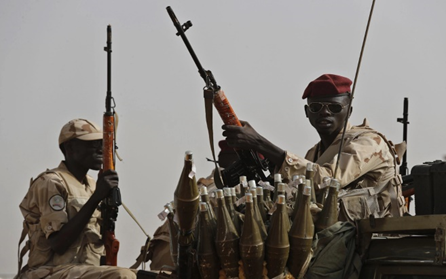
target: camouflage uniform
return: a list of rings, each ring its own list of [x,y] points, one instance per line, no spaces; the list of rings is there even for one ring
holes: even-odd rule
[[[19,278],[114,278],[136,278],[135,270],[111,266],[100,266],[100,257],[105,254],[100,232],[100,212],[96,209],[83,231],[66,252],[60,255],[54,252],[51,248],[48,238],[52,233],[57,232],[71,219],[77,214],[85,203],[90,199],[96,188],[96,181],[87,174],[84,185],[76,179],[67,169],[65,163],[61,162],[57,168],[43,172],[35,180],[31,180],[30,188],[19,206],[24,217],[24,228],[20,243],[27,233],[29,239],[21,253],[19,267],[21,266],[21,259],[29,248],[29,256],[27,265],[20,272]],[[95,140],[102,139],[102,133],[97,125],[84,119],[74,119],[63,127],[59,138],[59,144],[74,138],[86,140]]]
[[[404,201],[401,190],[401,177],[398,173],[397,165],[399,161],[397,152],[401,156],[405,149],[397,150],[400,146],[396,147],[381,134],[369,127],[367,120],[364,120],[363,124],[358,126],[347,126],[344,142],[336,178],[340,181],[342,189],[339,194],[340,202],[340,220],[355,220],[365,218],[372,214],[376,217],[401,216],[405,212]],[[335,170],[337,156],[342,135],[342,131],[322,155],[319,151],[319,143],[309,150],[304,158],[298,156],[288,152],[282,165],[278,171],[285,178],[290,180],[294,174],[305,174],[307,163],[314,162],[314,181],[317,191],[321,185],[323,177],[333,177]]]
[[[99,220],[101,214],[97,209],[91,217],[89,222],[79,237],[64,254],[60,255],[53,252],[47,239],[51,233],[59,231],[68,220],[73,218],[94,192],[96,185],[94,179],[87,175],[86,184],[81,184],[66,168],[62,161],[58,168],[47,171],[41,174],[32,182],[28,192],[21,203],[20,208],[25,219],[25,225],[28,229],[30,250],[28,264],[20,278],[136,278],[136,274],[132,271],[124,268],[105,266],[99,266],[100,258],[104,253],[104,247],[101,240]]]

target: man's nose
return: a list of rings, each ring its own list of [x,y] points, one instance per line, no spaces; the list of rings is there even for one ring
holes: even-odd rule
[[[100,154],[104,153],[103,152],[103,146],[101,145],[96,147],[96,151]]]
[[[327,105],[324,104],[321,109],[319,113],[321,115],[331,115],[331,111],[329,110]]]

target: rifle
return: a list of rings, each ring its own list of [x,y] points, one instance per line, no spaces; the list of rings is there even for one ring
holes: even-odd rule
[[[397,118],[397,122],[399,122],[403,124],[403,141],[407,143],[407,133],[409,121],[408,120],[408,97],[404,98],[403,107],[403,117],[401,118]],[[407,173],[407,149],[405,153],[404,152],[402,163],[400,167],[400,174],[402,175],[406,175]]]
[[[233,125],[242,126],[233,109],[220,86],[217,83],[211,71],[203,68],[185,34],[185,33],[192,25],[191,21],[188,21],[182,25],[179,22],[171,7],[169,5],[166,9],[177,30],[176,35],[181,37],[197,67],[200,75],[205,82],[204,93],[208,129],[211,148],[215,164],[215,154],[213,145],[212,124],[212,103],[214,104],[221,118],[226,125]],[[221,173],[225,185],[231,187],[239,184],[239,176],[246,175],[249,180],[264,181],[268,180],[263,172],[269,169],[269,161],[260,154],[252,150],[243,150],[235,149],[239,159],[229,167],[224,169]],[[224,185],[218,185],[219,179],[215,179],[216,184],[220,189]],[[218,174],[217,170],[214,174]]]
[[[407,160],[407,148],[405,153],[404,153],[402,162],[399,171],[402,177],[403,182],[402,183],[402,193],[405,198],[406,202],[406,207],[409,212],[410,204],[412,200],[411,196],[415,194],[415,190],[414,179],[412,175],[408,173]],[[397,118],[397,122],[403,123],[403,141],[407,143],[407,133],[409,121],[408,120],[408,98],[404,98],[403,107],[403,118]]]
[[[107,25],[107,46],[103,48],[107,53],[107,91],[105,103],[106,110],[103,116],[103,169],[100,171],[115,170],[115,153],[117,148],[115,140],[115,123],[114,100],[111,93],[111,50],[112,37],[111,26]],[[119,248],[119,242],[115,237],[115,223],[118,213],[118,208],[121,204],[121,197],[119,188],[115,187],[110,192],[109,196],[102,201],[100,208],[103,221],[101,228],[101,232],[106,252],[104,265],[117,266],[117,255]]]

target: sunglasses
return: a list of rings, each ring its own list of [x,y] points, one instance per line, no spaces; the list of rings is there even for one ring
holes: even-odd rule
[[[312,113],[317,113],[321,111],[323,107],[327,107],[328,111],[331,113],[335,114],[339,113],[343,110],[346,105],[342,105],[338,103],[326,103],[314,102],[309,104],[308,105],[309,111]]]

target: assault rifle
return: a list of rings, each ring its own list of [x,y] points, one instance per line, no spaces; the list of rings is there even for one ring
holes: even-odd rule
[[[403,196],[405,197],[406,201],[406,206],[409,211],[409,206],[412,199],[411,196],[415,194],[415,189],[414,180],[413,175],[408,173],[407,160],[407,149],[403,156],[402,162],[399,170],[403,180],[402,187]],[[403,141],[407,143],[407,134],[409,121],[408,120],[408,98],[404,98],[403,107],[403,118],[397,118],[397,122],[403,123]]]
[[[103,167],[102,171],[110,170],[115,170],[115,152],[117,148],[115,140],[115,123],[114,100],[111,93],[111,57],[112,47],[111,49],[112,39],[111,26],[107,25],[107,46],[103,48],[107,53],[107,91],[105,104],[106,110],[103,116]],[[117,255],[119,248],[119,242],[115,237],[115,223],[118,213],[118,208],[121,204],[121,197],[119,188],[115,187],[110,192],[109,196],[102,201],[100,208],[103,221],[101,228],[101,232],[106,252],[104,265],[117,266]]]
[[[182,25],[179,22],[171,7],[169,5],[166,9],[177,31],[176,35],[181,37],[197,67],[200,75],[205,82],[204,92],[204,96],[206,104],[206,112],[210,142],[215,162],[215,156],[213,146],[212,123],[212,109],[209,103],[213,103],[223,121],[227,125],[233,125],[242,126],[224,93],[221,88],[217,83],[211,71],[203,68],[185,34],[185,33],[192,25],[191,21],[188,21]],[[263,172],[269,170],[269,161],[253,150],[240,150],[236,149],[239,159],[229,167],[224,169],[221,173],[225,186],[231,187],[239,184],[239,177],[243,175],[247,176],[248,180],[262,180],[266,182],[267,178]],[[216,179],[216,184],[219,188],[224,186],[218,184]]]
[[[407,143],[407,133],[409,121],[408,120],[408,98],[404,98],[403,109],[403,117],[401,118],[397,118],[397,122],[399,122],[403,124],[403,141]],[[402,162],[400,168],[400,174],[402,175],[406,175],[407,173],[407,149],[405,153],[404,153]]]

